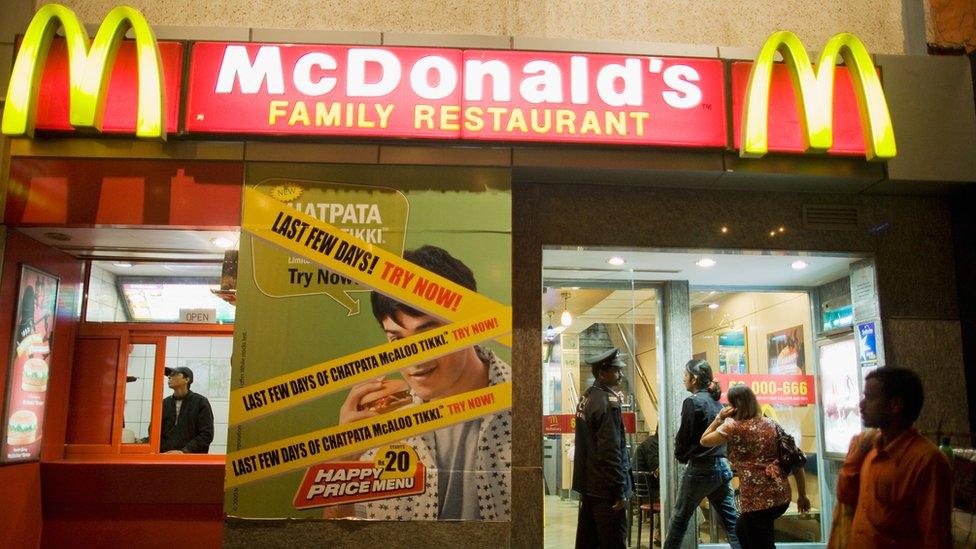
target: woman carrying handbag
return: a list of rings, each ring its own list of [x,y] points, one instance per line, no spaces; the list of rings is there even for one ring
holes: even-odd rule
[[[797,507],[802,514],[809,511],[810,503],[805,493],[805,480],[802,464],[804,459],[790,437],[772,420],[761,415],[759,404],[753,391],[744,385],[736,385],[728,391],[729,406],[723,409],[702,435],[701,445],[707,447],[727,444],[728,456],[740,481],[741,513],[735,530],[743,549],[761,549],[774,548],[774,521],[787,510],[792,496],[787,474],[792,473],[798,489]]]

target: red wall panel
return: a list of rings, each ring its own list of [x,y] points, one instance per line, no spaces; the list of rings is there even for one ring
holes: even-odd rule
[[[11,160],[4,221],[10,226],[47,224],[85,226],[97,225],[174,226],[191,228],[234,227],[240,224],[241,197],[243,186],[243,163],[225,161],[55,158],[36,158],[18,157]]]
[[[221,547],[224,519],[222,507],[224,464],[218,455],[202,461],[195,456],[189,457],[166,456],[175,458],[152,462],[56,462],[43,464],[44,526],[42,546],[54,548],[67,547],[138,547],[142,548],[201,547]]]
[[[119,366],[118,362],[119,344],[118,339],[100,338],[77,338],[75,350],[75,363],[72,371],[71,394],[67,426],[66,443],[71,444],[111,444],[112,427],[115,415],[114,410]]]
[[[42,460],[59,459],[64,455],[65,430],[72,359],[78,312],[76,308],[81,287],[83,264],[75,258],[46,246],[12,229],[7,235],[0,281],[0,364],[0,411],[5,406],[8,366],[18,278],[21,263],[26,263],[60,277],[57,316],[52,351],[47,403],[43,429]],[[38,547],[41,538],[42,526],[41,472],[39,463],[34,463],[0,466],[0,484],[2,488],[4,514],[10,518],[0,536],[0,547]]]
[[[0,482],[5,519],[5,523],[0,534],[0,548],[34,548],[40,546],[42,529],[41,479],[39,463],[30,463],[0,466]]]

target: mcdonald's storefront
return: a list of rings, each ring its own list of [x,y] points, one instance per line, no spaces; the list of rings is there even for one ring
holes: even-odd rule
[[[777,526],[778,543],[825,546],[842,438],[861,428],[856,410],[863,374],[893,363],[919,370],[930,395],[918,427],[969,444],[970,419],[959,296],[971,286],[958,266],[965,192],[976,178],[976,115],[966,59],[869,54],[857,36],[841,32],[822,46],[781,31],[752,51],[632,44],[615,51],[602,42],[417,38],[370,43],[300,40],[284,30],[253,40],[205,40],[159,34],[134,8],[113,9],[92,39],[68,8],[46,5],[22,32],[3,108],[4,245],[0,297],[0,346],[11,359],[0,370],[4,435],[0,475],[13,521],[0,546],[263,545],[375,539],[392,546],[562,546],[558,512],[575,516],[576,502],[569,490],[573,441],[567,418],[588,382],[585,359],[612,344],[629,358],[622,390],[633,420],[629,444],[659,434],[661,521],[668,523],[680,473],[673,442],[684,397],[683,364],[691,357],[707,359],[722,384],[749,383],[807,454],[813,513],[788,512]],[[191,367],[194,387],[213,406],[209,451],[168,455],[162,442],[166,370]],[[364,382],[402,372],[412,406],[375,411],[360,399]],[[475,471],[467,488],[449,492],[440,455],[463,443],[442,436],[466,437],[476,449],[456,459]],[[451,357],[476,357],[489,380],[445,390],[436,374],[457,367]],[[382,295],[434,320],[438,335],[384,317]],[[172,306],[169,286],[224,297],[195,306]],[[705,512],[695,530],[704,547],[727,541]],[[460,262],[477,287],[438,270],[438,261]],[[228,236],[237,254],[209,246]]]

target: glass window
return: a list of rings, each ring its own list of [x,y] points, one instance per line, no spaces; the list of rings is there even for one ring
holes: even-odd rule
[[[230,362],[233,340],[231,336],[208,337],[194,336],[171,336],[166,338],[165,368],[188,367],[193,373],[193,381],[189,389],[208,398],[214,415],[214,438],[209,448],[209,454],[226,454],[231,369]],[[169,396],[172,392],[164,382],[160,388],[161,398]]]
[[[637,368],[625,373],[624,400],[637,414],[636,436],[629,436],[632,447],[656,430],[657,394],[666,387],[659,381],[657,364],[672,364],[678,371],[661,372],[681,377],[680,365],[689,358],[706,359],[722,386],[724,402],[730,385],[747,384],[757,395],[762,413],[778,422],[807,456],[803,482],[812,510],[801,514],[797,508],[795,479],[790,477],[792,496],[788,510],[775,523],[776,544],[823,545],[833,505],[837,468],[844,451],[833,453],[829,449],[845,443],[861,426],[856,410],[860,394],[859,381],[865,372],[883,363],[871,262],[855,256],[791,252],[715,250],[631,250],[575,247],[543,249],[543,283],[546,290],[542,299],[544,451],[546,487],[546,547],[572,545],[577,513],[566,488],[566,472],[573,464],[558,453],[573,445],[571,431],[552,417],[571,413],[573,400],[593,381],[583,364],[594,349],[587,350],[587,340],[600,340],[595,347],[613,345],[625,352]],[[688,525],[702,546],[727,546],[727,539],[714,511],[704,501]],[[675,473],[672,443],[662,438],[659,447],[664,526],[681,480]],[[681,399],[662,398],[661,414],[674,430],[684,392]],[[587,322],[560,330],[558,321],[564,308]],[[630,532],[646,541],[652,532],[638,514]],[[664,348],[660,319],[667,318],[672,348]],[[691,335],[691,356],[687,356],[685,335]],[[666,297],[676,311],[657,304]],[[738,477],[732,487],[738,492]]]
[[[219,279],[191,279],[148,277],[120,277],[118,281],[130,320],[140,322],[180,322],[180,310],[185,309],[214,309],[216,323],[233,323],[235,308],[212,293],[220,288]]]
[[[89,322],[156,322],[160,323],[195,322],[225,324],[234,323],[233,292],[222,288],[221,263],[141,263],[93,261],[90,268],[87,306],[85,320]],[[183,317],[181,311],[192,317],[192,321]]]
[[[152,417],[154,375],[157,349],[155,344],[147,343],[136,343],[130,345],[127,363],[123,425],[121,439],[122,444],[149,443],[149,430]]]
[[[744,383],[751,387],[760,403],[762,413],[776,421],[790,434],[808,457],[805,473],[806,493],[811,502],[811,513],[801,515],[796,508],[794,478],[790,478],[794,496],[787,511],[775,524],[777,542],[817,542],[822,540],[821,532],[822,510],[818,464],[818,436],[815,391],[815,345],[809,292],[737,292],[700,290],[691,292],[693,351],[694,358],[703,358],[711,364],[723,388],[723,404],[730,384]],[[701,528],[703,541],[708,542],[714,529],[707,518]],[[733,481],[734,488],[738,483],[737,476]]]
[[[630,270],[614,268],[572,274],[546,263],[546,259],[562,252],[546,250],[544,254],[544,276],[543,317],[541,321],[543,385],[543,464],[546,492],[546,512],[545,547],[565,547],[574,544],[578,511],[578,495],[571,491],[575,452],[575,410],[581,396],[595,381],[586,360],[612,347],[617,348],[625,364],[620,384],[614,389],[621,393],[628,450],[633,458],[639,445],[657,432],[659,387],[657,374],[658,338],[657,321],[658,297],[656,288],[651,285],[636,283]],[[645,512],[642,517],[643,544],[651,542],[650,516]],[[657,499],[656,483],[639,494],[645,504]],[[637,530],[638,518],[636,512],[631,523]]]

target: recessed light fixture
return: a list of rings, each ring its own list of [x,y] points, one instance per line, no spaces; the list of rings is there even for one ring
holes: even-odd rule
[[[48,232],[43,234],[47,239],[55,241],[63,242],[70,241],[71,237],[66,234],[58,232]]]
[[[723,226],[720,228],[720,232],[723,234],[727,234],[729,230],[727,226]]]
[[[802,260],[796,260],[791,263],[791,268],[795,270],[800,270],[805,269],[808,265],[809,264]]]
[[[115,262],[112,264],[116,267],[123,268],[129,268],[133,267],[134,264],[130,262]]]
[[[621,257],[617,256],[612,256],[614,257],[610,257],[607,261],[610,265],[619,266],[623,265],[625,264],[625,260]]]
[[[234,245],[234,241],[228,238],[224,237],[215,237],[209,241],[215,246],[224,249],[231,249]]]
[[[785,227],[782,226],[778,228],[778,232],[781,233],[785,232]]]
[[[710,258],[706,257],[699,259],[696,263],[696,265],[703,268],[710,268],[716,264],[715,260]]]
[[[719,304],[713,302],[708,305],[708,308],[712,310],[719,308]]]

